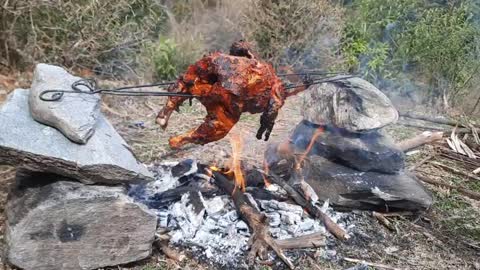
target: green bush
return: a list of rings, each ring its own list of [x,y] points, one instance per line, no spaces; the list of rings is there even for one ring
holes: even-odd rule
[[[159,79],[168,80],[173,79],[177,74],[177,65],[175,61],[176,49],[176,44],[170,39],[165,38],[161,38],[153,48],[153,51],[151,52],[153,64],[155,69],[155,77]]]
[[[476,71],[479,64],[479,48],[480,34],[478,26],[474,19],[476,5],[474,0],[456,1],[447,1],[443,4],[439,4],[435,1],[401,0],[355,0],[349,7],[349,19],[343,36],[342,51],[347,68],[353,71],[361,72],[367,78],[380,83],[386,80],[394,80],[399,77],[404,78],[405,73],[412,75],[417,82],[421,81],[425,84],[428,95],[434,99],[442,98],[445,105],[452,102],[457,94],[466,89],[469,79]]]
[[[173,38],[168,38],[163,36],[156,42],[150,42],[145,45],[146,56],[154,69],[153,74],[154,79],[167,80],[172,80],[185,71],[190,64],[192,64],[200,58],[202,50],[197,47],[197,43],[184,40],[175,41]]]

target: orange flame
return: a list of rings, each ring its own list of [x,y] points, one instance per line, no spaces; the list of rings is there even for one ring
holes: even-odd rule
[[[306,149],[300,156],[297,162],[296,161],[296,165],[295,169],[299,170],[300,169],[303,162],[313,147],[314,144],[316,140],[323,132],[324,131],[322,127],[318,127],[320,128],[316,129]]]
[[[267,177],[267,176],[269,173],[269,167],[266,160],[263,161],[264,169],[265,173],[263,174],[262,175],[264,182],[266,188],[268,188],[271,184]]]
[[[246,182],[244,178],[243,173],[241,169],[241,154],[243,142],[240,136],[235,134],[231,134],[232,156],[232,165],[230,171],[233,171],[234,175],[235,183],[235,188],[240,188],[244,193],[246,185]]]
[[[211,169],[209,170],[216,171],[221,171],[221,169],[217,167],[215,165],[208,167]]]

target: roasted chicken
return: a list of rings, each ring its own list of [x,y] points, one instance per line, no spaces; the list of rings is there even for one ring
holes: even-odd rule
[[[197,62],[189,66],[187,70],[168,91],[192,94],[206,107],[207,115],[204,122],[198,127],[182,135],[172,137],[169,141],[171,148],[179,148],[187,143],[204,144],[219,140],[226,136],[239,119],[243,112],[256,113],[262,113],[259,127],[256,138],[268,140],[276,119],[279,109],[283,106],[286,92],[282,82],[276,74],[272,65],[260,60],[251,51],[247,43],[241,41],[233,43],[228,54],[216,52],[204,57]],[[170,117],[173,111],[178,109],[181,104],[189,98],[183,97],[169,97],[168,101],[157,117],[157,122],[162,128],[166,128]]]

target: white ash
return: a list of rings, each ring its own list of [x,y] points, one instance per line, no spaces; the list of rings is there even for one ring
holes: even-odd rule
[[[205,257],[210,260],[221,265],[237,264],[237,260],[244,252],[247,248],[247,244],[249,237],[248,227],[244,222],[240,220],[236,212],[233,204],[230,200],[229,196],[218,196],[211,199],[202,198],[202,202],[205,209],[198,214],[194,213],[193,206],[189,200],[190,195],[185,193],[180,201],[175,203],[165,211],[169,214],[162,216],[167,218],[170,222],[160,221],[162,223],[168,223],[167,227],[171,230],[170,234],[172,243],[184,246],[191,247],[195,250],[202,252]]]
[[[244,256],[249,248],[248,242],[250,235],[248,225],[240,219],[230,196],[226,195],[218,195],[212,198],[205,198],[198,192],[203,209],[196,212],[191,200],[191,193],[182,195],[181,200],[170,204],[167,208],[155,209],[159,219],[159,226],[170,230],[171,242],[200,254],[211,263],[224,266],[237,267],[244,266],[246,260]],[[322,232],[329,236],[321,221],[310,218],[300,206],[274,200],[259,200],[255,204],[268,218],[271,233],[274,238],[285,239],[315,232]],[[157,180],[146,185],[132,187],[130,194],[140,201],[148,195],[150,196],[164,191],[179,186],[179,177],[174,177],[165,164],[161,166],[153,166],[152,168]],[[328,202],[321,209],[343,228],[347,227],[342,218],[344,214],[335,212],[328,207]],[[275,185],[270,185],[269,190],[279,189]],[[254,203],[255,201],[250,194],[246,193],[248,198]],[[284,192],[280,188],[276,193]]]
[[[175,203],[161,216],[164,220],[160,222],[169,226],[172,242],[179,245],[191,247],[200,252],[208,259],[220,265],[228,265],[244,263],[242,256],[249,247],[247,243],[250,236],[248,225],[240,219],[231,200],[230,196],[218,196],[211,199],[203,198],[202,200],[205,210],[197,214],[193,211],[193,207],[189,202],[189,194],[185,194],[180,201]],[[260,210],[267,215],[270,226],[270,231],[274,238],[285,239],[315,232],[327,233],[321,221],[312,219],[306,215],[301,207],[283,202],[260,200],[259,204]],[[338,221],[342,214],[326,211],[334,221]],[[165,219],[169,220],[168,224]]]

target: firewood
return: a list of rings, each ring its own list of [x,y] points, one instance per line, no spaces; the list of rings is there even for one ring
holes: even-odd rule
[[[159,240],[155,241],[155,244],[159,250],[163,252],[164,255],[170,259],[175,260],[173,261],[181,262],[186,258],[185,255],[182,254],[171,248],[168,244],[168,240],[157,239]]]
[[[252,204],[244,193],[240,189],[236,188],[232,182],[219,172],[213,172],[213,178],[217,186],[226,193],[231,195],[238,213],[241,218],[246,222],[252,231],[252,235],[250,241],[251,245],[251,249],[248,255],[248,261],[250,265],[253,265],[257,256],[261,259],[265,260],[268,248],[270,247],[290,269],[294,269],[292,262],[287,258],[282,249],[272,237],[269,232],[269,224],[266,216],[258,211]]]
[[[400,142],[396,145],[403,151],[406,152],[413,149],[423,145],[425,144],[432,143],[436,141],[441,140],[443,136],[443,132],[434,132],[426,131],[415,137]]]
[[[276,240],[277,245],[281,248],[283,249],[287,249],[310,248],[315,248],[326,245],[326,238],[324,234],[320,232],[316,232],[314,233],[308,234],[288,239],[278,240]]]
[[[451,189],[455,190],[464,195],[472,199],[476,200],[480,200],[480,193],[474,192],[462,187],[456,186],[438,181],[425,176],[420,174],[416,174],[417,178],[424,182],[442,187],[450,188]]]
[[[374,217],[383,225],[387,228],[392,231],[395,231],[395,228],[392,224],[386,217],[386,216],[380,213],[373,211],[372,213],[373,217]]]
[[[336,237],[341,240],[345,240],[349,238],[348,234],[337,224],[327,215],[318,207],[314,205],[311,201],[306,200],[303,196],[287,183],[279,176],[272,172],[269,172],[269,179],[276,184],[283,188],[287,193],[295,202],[301,206],[306,209],[309,214],[316,218],[319,218],[324,224],[326,229]]]

